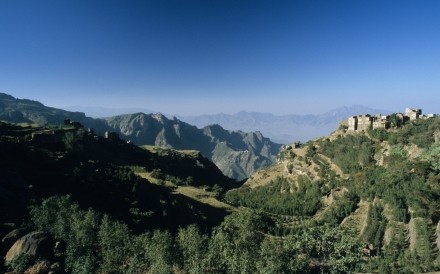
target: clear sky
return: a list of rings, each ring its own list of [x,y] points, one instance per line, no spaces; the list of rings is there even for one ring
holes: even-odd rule
[[[268,112],[279,114],[320,113],[340,106],[357,104],[394,111],[403,111],[406,106],[423,108],[425,112],[440,113],[440,1],[434,0],[348,0],[296,1],[184,0],[126,1],[60,0],[44,1],[0,0],[0,91],[21,98],[30,98],[54,107],[81,106],[98,106],[114,108],[145,108],[172,114],[234,113],[242,110]]]

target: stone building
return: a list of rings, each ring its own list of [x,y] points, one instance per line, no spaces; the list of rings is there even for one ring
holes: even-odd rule
[[[76,128],[83,128],[83,125],[82,124],[78,122],[72,121],[69,119],[65,119],[63,124],[66,126],[72,126]]]
[[[373,117],[373,123],[372,128],[375,129],[388,129],[390,126],[390,117],[391,116],[378,114]]]
[[[371,115],[367,114],[363,115],[358,116],[358,120],[357,125],[358,123],[357,130],[361,131],[365,131],[370,129],[372,126],[373,122],[373,118]]]
[[[422,114],[422,110],[421,109],[407,108],[405,110],[405,116],[409,117],[409,120],[415,120],[421,118]]]
[[[115,140],[119,140],[119,134],[117,132],[113,132],[107,131],[105,133],[105,137],[106,139]]]
[[[405,114],[400,113],[396,113],[392,115],[385,115],[377,114],[373,116],[368,114],[348,117],[348,131],[365,131],[371,129],[387,129],[391,127],[400,127],[410,120],[423,119],[435,117],[437,116],[433,114],[426,116],[422,115],[422,109],[406,108],[405,110]]]
[[[370,129],[373,125],[373,120],[374,120],[372,116],[368,114],[364,115],[354,116],[352,116],[348,118],[348,130],[351,131],[357,131],[355,130],[364,131]]]
[[[357,130],[358,121],[357,116],[352,116],[348,118],[348,129],[349,131],[353,131]]]

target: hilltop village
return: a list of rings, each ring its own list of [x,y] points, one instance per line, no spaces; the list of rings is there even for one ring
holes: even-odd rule
[[[382,129],[397,128],[402,126],[408,121],[412,121],[412,120],[432,118],[438,116],[435,114],[422,115],[422,109],[406,108],[404,113],[396,113],[389,115],[385,115],[377,114],[373,115],[367,114],[349,117],[347,121],[348,126],[347,131],[365,131],[371,129]]]

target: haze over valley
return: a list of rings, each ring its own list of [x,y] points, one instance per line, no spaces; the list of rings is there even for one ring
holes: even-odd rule
[[[355,105],[348,107],[345,106],[330,110],[320,114],[302,114],[276,115],[268,113],[241,111],[234,114],[226,114],[222,113],[216,114],[208,114],[192,116],[177,115],[178,119],[201,128],[211,125],[217,124],[228,130],[242,131],[246,132],[259,131],[264,135],[273,141],[282,144],[289,144],[298,141],[305,142],[309,140],[329,134],[337,127],[340,122],[346,119],[346,117],[359,114],[377,113],[388,114],[390,110],[382,110],[374,109],[359,105]],[[78,107],[69,107],[65,110],[84,112],[88,116],[95,118],[100,118],[141,112],[146,113],[158,113],[156,111],[145,109],[116,109],[97,107]],[[164,113],[162,114],[171,119],[174,115]]]

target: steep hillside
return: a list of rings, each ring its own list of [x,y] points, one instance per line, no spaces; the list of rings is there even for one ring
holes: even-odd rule
[[[440,169],[439,165],[440,153],[440,118],[412,120],[401,128],[385,130],[380,129],[363,132],[347,132],[341,129],[327,137],[312,141],[300,147],[285,146],[279,155],[276,165],[259,171],[252,175],[242,187],[229,191],[226,195],[226,200],[232,204],[258,209],[272,215],[277,224],[279,235],[290,235],[293,231],[328,224],[336,227],[346,235],[365,243],[365,251],[370,258],[365,270],[369,272],[391,273],[426,272],[440,269],[438,238],[438,228],[440,224]]]
[[[0,93],[0,120],[16,123],[31,123],[39,125],[60,125],[66,119],[82,123],[87,128],[93,128],[96,133],[102,135],[107,131],[114,131],[120,134],[121,138],[131,141],[138,145],[154,145],[168,148],[197,150],[214,162],[222,171],[226,175],[237,180],[245,179],[253,172],[274,162],[275,156],[279,151],[280,145],[276,144],[265,138],[258,132],[245,133],[240,131],[227,131],[216,125],[199,129],[175,118],[171,120],[160,114],[150,114],[138,113],[118,116],[102,119],[93,119],[80,112],[72,112],[45,106],[39,102],[25,99],[17,99],[9,95]]]
[[[180,149],[188,149],[197,150],[210,159],[220,168],[225,175],[240,180],[246,178],[251,174],[257,170],[273,163],[276,155],[279,151],[280,145],[274,143],[257,132],[253,132],[247,133],[239,131],[235,132],[225,130],[218,125],[207,126],[201,129],[183,122],[175,118],[171,120],[159,113],[149,115],[141,113],[117,116],[103,119],[107,126],[120,133],[124,139],[131,140],[138,145],[152,145]]]
[[[65,119],[70,119],[79,122],[88,127],[92,127],[99,131],[103,131],[107,130],[102,122],[85,116],[85,114],[80,112],[72,112],[46,106],[37,101],[25,99],[18,99],[4,93],[0,93],[0,120],[16,123],[33,123],[41,126],[51,124],[55,125],[58,124],[62,124]]]
[[[217,223],[227,214],[226,210],[198,201],[174,190],[180,186],[209,189],[213,188],[219,193],[235,186],[235,182],[222,174],[214,164],[197,152],[190,153],[168,150],[158,153],[143,149],[120,140],[102,138],[79,127],[70,126],[54,127],[22,126],[0,122],[0,207],[0,218],[3,222],[20,223],[27,215],[29,205],[54,195],[69,195],[84,208],[91,207],[100,212],[106,213],[129,224],[133,229],[158,228],[176,229],[182,225],[187,225],[195,222],[207,227]],[[145,179],[146,174],[161,178],[161,182]],[[135,175],[140,174],[144,179]]]
[[[180,116],[179,119],[188,123],[201,127],[214,124],[218,124],[227,129],[232,130],[255,131],[260,131],[272,140],[279,143],[286,144],[291,143],[298,140],[304,142],[316,138],[328,135],[337,127],[339,122],[350,116],[365,113],[389,113],[389,111],[372,109],[362,106],[352,106],[350,107],[343,107],[332,110],[322,114],[312,115],[313,114],[295,115],[275,115],[268,113],[249,112],[243,111],[232,115],[226,114],[218,114],[194,116]]]

